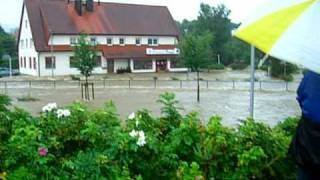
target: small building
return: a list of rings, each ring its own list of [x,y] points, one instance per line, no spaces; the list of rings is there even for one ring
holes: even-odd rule
[[[115,73],[119,70],[127,69],[134,73],[145,72],[172,71],[184,71],[187,69],[181,68],[177,68],[178,64],[177,57],[179,53],[177,46],[180,34],[178,28],[167,7],[157,6],[96,2],[91,0],[24,0],[21,18],[18,40],[19,68],[22,74],[37,76],[74,75],[79,74],[79,71],[75,68],[73,46],[77,41],[81,33],[88,34],[89,41],[96,44],[100,54],[96,60],[96,67],[93,73],[96,74]]]

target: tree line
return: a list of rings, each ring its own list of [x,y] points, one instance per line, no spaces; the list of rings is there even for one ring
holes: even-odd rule
[[[234,23],[230,18],[231,10],[222,4],[216,6],[212,6],[202,3],[200,6],[200,10],[197,19],[191,21],[185,20],[177,23],[182,35],[182,39],[180,45],[182,53],[181,59],[183,60],[185,65],[193,71],[197,71],[199,69],[222,69],[227,66],[237,70],[245,69],[250,63],[250,45],[236,38],[232,37],[232,31],[236,30],[241,24],[239,23]],[[291,64],[284,63],[274,58],[269,58],[260,69],[269,70],[272,76],[290,80],[290,77],[293,72],[297,71],[297,67]],[[265,54],[259,51],[256,54],[256,60],[259,61]],[[198,56],[203,57],[200,60]],[[195,53],[199,51],[199,54]]]
[[[12,34],[7,33],[0,25],[0,67],[8,67],[8,61],[2,60],[3,55],[7,54],[11,56],[13,65],[12,63],[13,68],[18,68],[17,48],[16,43],[16,37]]]

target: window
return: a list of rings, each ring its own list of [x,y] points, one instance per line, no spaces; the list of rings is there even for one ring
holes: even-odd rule
[[[137,70],[146,70],[151,69],[153,68],[153,64],[152,60],[134,60],[134,69]]]
[[[72,68],[76,68],[77,66],[77,62],[74,57],[75,56],[70,56],[69,59],[69,67]]]
[[[48,69],[53,69],[51,68],[55,69],[56,67],[55,57],[45,57],[45,68]]]
[[[97,43],[97,38],[96,37],[92,37],[91,36],[90,41],[92,45],[96,45]]]
[[[101,67],[101,56],[97,56],[95,60],[95,67]]]
[[[113,40],[110,36],[108,39],[107,37],[107,45],[111,46],[112,44],[113,46]]]
[[[125,45],[125,38],[119,38],[119,44],[121,45]]]
[[[25,47],[28,48],[28,39],[26,39]]]
[[[153,45],[158,45],[158,40],[159,39],[155,38],[153,40]]]
[[[33,58],[29,57],[29,69],[32,69],[32,59]]]
[[[155,46],[159,45],[158,44],[158,38],[148,38],[148,45]]]
[[[36,71],[37,67],[36,62],[36,58],[34,56],[33,61],[33,67]]]
[[[77,38],[75,37],[70,37],[70,44],[73,45],[77,44]]]
[[[136,40],[136,45],[141,45],[141,38],[137,37]]]
[[[21,40],[21,48],[24,48],[24,40]]]
[[[33,48],[33,39],[30,39],[30,48]]]
[[[20,57],[20,68],[24,67],[23,66],[23,59],[24,58]]]
[[[28,28],[28,20],[25,20],[25,28]]]
[[[24,68],[26,68],[26,57],[24,57]]]

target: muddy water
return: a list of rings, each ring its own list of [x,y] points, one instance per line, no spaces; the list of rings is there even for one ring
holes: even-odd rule
[[[203,122],[207,122],[210,117],[215,114],[221,116],[225,125],[233,125],[237,124],[239,119],[244,119],[249,116],[249,91],[217,90],[202,90],[200,103],[196,103],[196,94],[194,90],[169,90],[175,93],[183,109],[181,113],[186,114],[192,111],[198,111]],[[96,100],[86,103],[90,108],[95,109],[103,106],[105,102],[112,100],[117,106],[119,115],[123,118],[132,112],[142,109],[148,109],[155,115],[160,115],[160,105],[156,102],[160,94],[166,90],[156,90],[150,89],[146,90],[140,89],[98,89],[96,92]],[[282,120],[290,116],[297,116],[301,113],[295,98],[296,96],[294,92],[268,92],[258,91],[255,97],[255,118],[260,121],[273,125]],[[43,106],[50,102],[57,102],[59,106],[67,105],[75,101],[82,101],[79,89],[33,89],[29,90],[19,89],[10,89],[9,94],[14,101],[14,105],[25,109],[35,115],[38,114]],[[18,102],[16,98],[29,94],[41,100],[34,102]]]

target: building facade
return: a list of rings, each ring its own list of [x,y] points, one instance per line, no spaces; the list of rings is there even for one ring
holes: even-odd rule
[[[98,52],[98,56],[93,74],[115,73],[120,70],[129,70],[134,73],[147,72],[172,71],[186,71],[186,68],[179,68],[179,63],[177,57],[180,53],[177,47],[180,34],[178,29],[167,7],[126,4],[94,2],[91,0],[82,1],[78,0],[72,1],[68,0],[25,0],[23,5],[18,42],[18,48],[20,72],[27,75],[38,76],[73,75],[79,74],[74,62],[73,44],[76,44],[81,33],[88,34],[88,40],[97,45]]]

